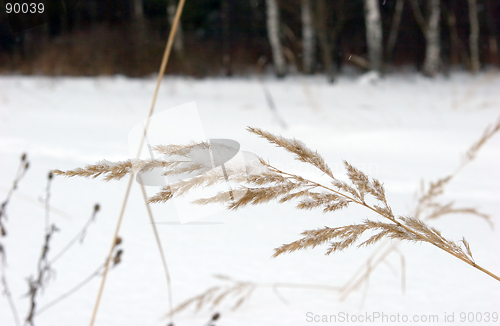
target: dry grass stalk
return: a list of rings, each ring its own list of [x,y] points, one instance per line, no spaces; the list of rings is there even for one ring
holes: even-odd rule
[[[385,221],[366,220],[362,223],[333,228],[327,227],[317,230],[303,231],[303,238],[275,249],[273,257],[303,249],[311,248],[328,243],[327,255],[356,245],[360,247],[375,244],[386,238],[396,240],[429,243],[500,281],[500,277],[475,264],[468,242],[464,239],[458,242],[448,240],[436,229],[427,225],[420,217],[423,211],[431,209],[429,216],[433,218],[452,213],[465,213],[488,217],[472,208],[454,208],[453,203],[439,204],[434,200],[443,193],[444,186],[451,180],[453,174],[431,184],[428,190],[420,197],[414,216],[396,216],[387,201],[383,184],[376,179],[372,179],[348,162],[343,161],[349,182],[342,181],[336,178],[322,157],[316,152],[306,147],[302,142],[269,133],[259,129],[248,127],[249,131],[294,154],[297,160],[314,166],[330,178],[331,185],[327,186],[281,170],[260,159],[260,164],[266,168],[266,172],[247,177],[238,170],[228,173],[228,179],[237,185],[236,190],[221,192],[214,196],[193,201],[197,204],[224,203],[228,209],[238,209],[248,205],[256,205],[274,200],[281,202],[297,200],[296,208],[301,209],[319,208],[326,212],[331,212],[345,208],[352,204],[360,205],[382,217]],[[163,202],[184,194],[194,188],[202,186],[208,187],[226,179],[220,173],[213,172],[207,176],[203,175],[175,183],[150,199],[150,202]],[[472,161],[481,146],[500,128],[500,121],[492,128],[488,129],[481,139],[469,151],[464,162]],[[84,169],[78,169],[71,171],[57,171],[58,174],[69,176],[77,175],[87,177],[95,175],[94,166],[90,166]],[[190,144],[185,150],[176,146],[157,146],[166,154],[180,151],[188,157],[191,150],[200,144]],[[184,173],[181,164],[171,165],[163,164],[167,169],[166,174]],[[109,170],[99,170],[98,173],[108,175],[114,173],[115,165],[99,165]],[[359,243],[360,237],[367,231],[376,233],[366,241]],[[235,201],[231,195],[235,191],[241,191],[245,194]],[[141,167],[143,163],[128,161],[118,163]],[[133,169],[129,168],[127,173],[131,173]]]
[[[29,290],[26,295],[30,302],[25,324],[34,325],[34,319],[43,311],[53,306],[77,291],[97,276],[103,270],[104,264],[101,265],[96,272],[79,284],[45,306],[38,308],[37,298],[38,298],[40,291],[44,291],[55,271],[52,267],[54,262],[64,255],[77,241],[83,242],[87,229],[94,220],[99,208],[98,203],[94,207],[93,212],[89,220],[78,234],[56,255],[51,259],[48,258],[50,250],[50,244],[54,234],[58,229],[54,224],[50,225],[50,209],[51,186],[53,179],[53,173],[49,171],[45,196],[45,219],[46,225],[44,239],[40,257],[37,264],[37,270],[35,276],[31,275],[27,279]],[[3,293],[7,297],[14,319],[16,325],[22,325],[7,282],[5,269],[6,263],[5,249],[0,242],[0,282],[3,288]],[[26,158],[26,153],[21,156],[21,162],[12,187],[9,192],[7,197],[2,206],[2,216],[6,217],[6,209],[10,199],[17,188],[19,182],[25,174],[29,164]],[[121,249],[116,251],[113,267],[118,264],[123,251]],[[7,236],[4,232],[2,236]]]
[[[179,313],[193,306],[196,312],[208,307],[211,310],[219,306],[225,301],[232,301],[231,309],[234,310],[238,309],[243,303],[249,299],[251,295],[257,287],[255,283],[234,280],[226,276],[216,275],[217,278],[230,282],[228,284],[220,286],[215,286],[208,289],[202,293],[184,301],[180,304],[171,312],[166,316],[171,316]]]
[[[289,288],[315,290],[338,291],[341,289],[337,287],[313,284],[283,283],[258,283],[250,281],[244,281],[236,280],[226,275],[217,274],[213,276],[225,283],[222,285],[212,287],[199,294],[188,299],[182,302],[173,310],[172,314],[177,314],[191,307],[197,312],[204,308],[211,310],[217,308],[221,308],[222,304],[226,303],[230,306],[231,310],[236,310],[243,304],[249,300],[252,293],[259,288],[271,288],[279,300],[286,304],[288,303],[278,291],[279,288]]]
[[[470,207],[460,208],[455,207],[455,203],[452,201],[444,204],[439,201],[440,197],[444,192],[446,187],[463,169],[475,159],[479,151],[500,129],[500,119],[498,119],[495,124],[486,128],[482,136],[470,146],[463,158],[457,169],[451,174],[430,183],[426,188],[422,180],[421,186],[414,210],[412,215],[417,218],[425,221],[438,218],[452,214],[467,214],[479,217],[485,219],[493,228],[493,224],[489,215]],[[380,246],[368,259],[363,265],[343,287],[342,294],[343,300],[363,283],[367,281],[371,273],[380,263],[385,261],[390,254],[395,252],[401,255],[398,250],[399,242],[392,242],[388,247]],[[462,243],[470,256],[472,256],[469,244],[462,238]],[[402,274],[402,282],[404,285],[404,274]],[[402,269],[404,269],[404,264],[402,261]]]
[[[25,175],[27,170],[29,167],[29,163],[27,159],[27,156],[24,152],[21,156],[19,165],[12,186],[9,191],[6,198],[2,203],[0,207],[0,237],[5,237],[7,234],[6,228],[2,221],[2,220],[7,220],[7,215],[6,210],[12,196],[17,189],[18,185],[21,180]],[[3,289],[3,293],[6,297],[14,319],[17,326],[21,325],[20,319],[8,285],[5,269],[6,263],[6,251],[1,242],[0,244],[0,279]]]
[[[46,232],[45,236],[45,240],[44,244],[42,248],[42,252],[38,264],[37,277],[30,276],[28,279],[29,290],[28,295],[30,299],[30,308],[27,316],[25,322],[30,325],[34,326],[34,317],[36,312],[37,300],[36,302],[37,295],[39,290],[42,290],[50,279],[52,272],[51,266],[47,258],[47,255],[50,249],[49,244],[52,236],[54,232],[59,231],[53,224],[50,229]]]
[[[10,308],[13,315],[14,320],[17,326],[20,326],[21,324],[17,310],[17,309],[13,300],[12,297],[8,284],[5,271],[5,265],[3,262],[0,266],[1,276],[0,281],[3,287],[3,289],[2,293],[6,296],[9,303]],[[2,255],[1,259],[5,258],[3,256],[3,248],[0,244],[0,255]]]
[[[48,253],[50,249],[50,242],[54,233],[59,230],[54,224],[50,225],[50,213],[49,209],[50,205],[50,189],[53,177],[53,173],[49,172],[47,180],[47,183],[45,199],[45,221],[46,225],[45,230],[45,239],[37,266],[37,277],[30,276],[28,279],[29,291],[27,295],[30,299],[30,309],[24,323],[34,326],[34,321],[33,319],[36,313],[37,302],[36,300],[38,292],[44,289],[51,277],[54,271],[48,258]]]
[[[67,252],[75,243],[79,241],[81,243],[83,242],[86,235],[87,231],[90,226],[91,223],[94,222],[97,214],[100,209],[100,205],[95,203],[93,211],[90,217],[86,223],[82,228],[75,236],[72,240],[70,240],[66,246],[58,253],[52,257],[49,261],[51,265],[53,264]]]
[[[144,130],[144,134],[146,135],[149,127],[150,119],[153,114],[155,107],[162,79],[164,75],[173,45],[177,29],[184,6],[186,0],[179,0],[167,43],[162,60],[150,109],[148,114],[148,118]],[[133,180],[133,175],[131,175],[129,179],[119,215],[116,225],[111,247],[109,251],[105,265],[102,279],[95,303],[89,326],[95,325],[94,324],[107,277],[107,275],[114,248],[120,229]],[[157,245],[162,256],[162,261],[165,269],[164,271],[166,275],[169,299],[169,309],[172,310],[172,294],[169,271],[168,271],[165,259],[159,238],[157,234],[156,226],[152,222],[152,227],[154,232]],[[137,155],[138,157],[144,145],[145,137],[141,137]],[[148,211],[150,219],[152,219],[151,211],[149,209]],[[144,187],[141,183],[142,192],[145,193]],[[173,320],[171,320],[171,324],[173,324]]]
[[[105,263],[102,263],[97,269],[84,279],[76,285],[69,290],[64,293],[60,295],[55,299],[41,307],[36,310],[35,316],[37,316],[59,303],[73,294],[82,288],[95,278],[101,275],[105,267]],[[119,246],[122,242],[122,238],[116,238],[118,239],[115,243],[115,248],[113,257],[112,262],[113,260],[113,268],[117,266],[121,261],[121,257],[123,254],[123,249],[119,249]]]
[[[13,194],[17,188],[18,184],[24,176],[26,172],[29,167],[29,163],[27,160],[27,156],[24,152],[21,157],[20,163],[18,167],[18,171],[16,173],[16,177],[15,177],[11,188],[10,188],[6,198],[2,203],[0,207],[0,236],[3,237],[7,235],[6,229],[1,219],[7,220],[6,209],[8,204]],[[0,246],[1,248],[1,243]]]

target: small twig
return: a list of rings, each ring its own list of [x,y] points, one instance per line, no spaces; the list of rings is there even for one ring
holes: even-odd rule
[[[0,236],[6,236],[6,230],[2,222],[2,218],[7,219],[6,210],[8,204],[20,181],[24,176],[26,172],[29,167],[29,163],[27,160],[27,156],[24,152],[21,157],[21,160],[12,185],[8,192],[7,196],[0,206]]]
[[[4,266],[2,263],[1,272],[1,279],[2,285],[4,289],[3,294],[6,296],[9,303],[10,308],[14,318],[14,320],[17,326],[20,326],[21,324],[17,310],[10,291],[8,286],[5,274]]]
[[[38,309],[35,315],[37,316],[48,309],[52,307],[66,298],[70,296],[76,292],[87,284],[94,278],[100,275],[104,268],[104,262],[92,273],[82,281],[75,286],[52,301]],[[117,250],[115,250],[115,254],[113,260],[113,268],[121,262],[121,256],[123,252],[122,248]],[[122,242],[121,238],[117,238],[120,240],[115,244],[115,249]]]
[[[32,326],[34,325],[33,317],[35,316],[36,310],[36,298],[38,291],[43,289],[50,276],[50,266],[47,260],[47,255],[50,249],[49,244],[52,236],[54,232],[58,230],[53,224],[52,226],[45,235],[45,240],[40,258],[38,262],[38,275],[35,281],[31,276],[28,280],[29,288],[30,305],[30,309],[26,318],[25,322]]]
[[[206,326],[216,326],[213,322],[218,320],[220,318],[220,314],[219,313],[215,313],[208,322],[203,325]],[[172,323],[171,325],[173,325]]]
[[[35,281],[32,276],[28,278],[30,303],[30,309],[26,318],[25,323],[34,326],[33,316],[34,318],[36,311],[36,297],[39,290],[42,290],[50,278],[51,266],[48,260],[47,256],[50,249],[49,245],[53,234],[58,230],[54,224],[49,227],[50,219],[50,214],[49,210],[50,204],[50,188],[53,176],[52,172],[49,172],[48,176],[45,199],[45,220],[46,224],[45,237],[45,241],[42,248],[42,252],[38,262],[38,275]]]
[[[51,196],[50,190],[53,177],[53,173],[49,172],[48,176],[48,180],[46,188],[45,203],[45,221],[46,233],[49,233],[50,227],[50,194]]]
[[[85,236],[86,232],[90,225],[95,219],[96,215],[100,208],[99,204],[96,204],[93,211],[91,216],[84,226],[83,227],[72,240],[70,240],[66,246],[57,254],[49,261],[51,265],[53,264],[61,257],[78,241],[83,241],[83,237]]]
[[[58,303],[76,292],[84,286],[101,273],[104,267],[104,264],[102,264],[92,273],[86,278],[74,287],[47,304],[46,304],[37,310],[35,314],[37,316]]]

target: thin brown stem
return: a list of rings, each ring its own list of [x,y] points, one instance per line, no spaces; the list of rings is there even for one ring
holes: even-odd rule
[[[106,280],[107,274],[109,269],[109,265],[114,249],[116,245],[116,242],[122,221],[126,206],[126,198],[127,200],[130,193],[131,185],[134,179],[134,175],[131,173],[125,195],[125,200],[123,201],[120,213],[115,230],[113,237],[113,242],[105,263],[104,268],[103,277],[102,277],[99,289],[91,319],[90,326],[93,325],[96,317],[104,287]]]
[[[170,322],[173,324],[172,314],[173,310],[173,305],[172,290],[171,279],[167,263],[165,256],[160,238],[156,227],[156,223],[153,217],[152,213],[151,208],[148,202],[148,199],[144,185],[141,184],[141,192],[142,192],[148,214],[152,227],[156,243],[159,251],[163,266],[167,284],[168,289],[169,305],[170,318],[171,318]]]
[[[159,72],[154,94],[148,117],[144,130],[146,133],[149,126],[150,119],[154,111],[160,85],[165,72],[166,68],[172,48],[175,36],[183,9],[185,0],[180,0],[177,9],[169,36]],[[109,267],[109,264],[118,235],[121,224],[130,192],[131,186],[135,176],[131,174],[127,187],[125,195],[113,238],[113,240],[111,248],[105,264],[103,276],[90,322],[90,326],[93,326],[96,317],[106,278]],[[137,158],[139,156],[145,141],[145,137],[141,137],[141,141],[138,150]]]

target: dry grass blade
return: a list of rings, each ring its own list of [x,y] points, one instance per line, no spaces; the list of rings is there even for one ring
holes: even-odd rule
[[[247,178],[238,177],[236,174],[234,180],[239,181],[242,183],[248,183],[257,185],[270,184],[276,184],[265,187],[249,187],[245,185],[241,185],[238,189],[227,192],[221,192],[214,196],[208,198],[204,198],[196,200],[193,203],[202,205],[214,203],[228,203],[228,209],[235,210],[250,204],[255,205],[268,202],[274,200],[281,200],[295,190],[300,189],[306,185],[306,183],[302,181],[291,181],[295,179],[266,173],[263,175],[252,175]],[[235,201],[233,200],[228,201],[234,191],[245,194]]]
[[[458,208],[454,207],[454,202],[452,202],[442,205],[435,205],[432,211],[427,215],[426,219],[435,219],[442,216],[452,214],[465,214],[474,215],[482,218],[486,220],[493,229],[494,226],[491,220],[491,216],[487,214],[483,213],[479,211],[475,208],[468,207],[464,208]]]
[[[307,191],[303,196],[307,195],[307,197],[299,202],[296,206],[297,209],[303,209],[310,210],[316,208],[323,208],[324,213],[333,211],[348,207],[350,201],[336,194],[322,193],[313,192]]]
[[[176,307],[172,311],[167,317],[177,314],[191,307],[197,312],[205,308],[209,308],[212,310],[221,305],[225,301],[232,301],[231,307],[232,311],[238,309],[245,301],[249,299],[251,295],[256,288],[256,285],[250,282],[244,282],[227,279],[227,280],[232,282],[232,284],[221,286],[215,286],[208,289],[202,293],[186,300],[181,303]]]
[[[465,155],[465,162],[471,161],[475,158],[481,147],[499,131],[500,131],[500,117],[499,117],[494,125],[487,128],[485,130],[481,138],[472,145],[468,150]]]
[[[247,130],[262,137],[266,139],[270,142],[280,147],[284,148],[290,152],[295,154],[296,159],[305,163],[308,163],[316,167],[327,175],[334,179],[332,172],[322,157],[315,151],[313,151],[308,148],[301,142],[295,139],[288,139],[284,137],[280,136],[276,136],[268,132],[262,130],[258,128],[248,127]]]
[[[354,167],[346,161],[344,159],[344,164],[346,168],[348,177],[355,187],[357,188],[356,197],[364,202],[364,197],[370,188],[370,182],[368,177],[362,172],[358,169]]]
[[[343,241],[335,242],[331,242],[331,248],[327,251],[327,255],[335,251],[343,250],[353,244],[369,227],[363,224],[358,225],[351,225],[335,228],[325,227],[321,229],[305,231],[301,234],[305,237],[289,244],[283,245],[278,248],[276,248],[273,257],[278,257],[279,255],[309,248],[313,248],[331,241],[335,239],[340,239]]]
[[[163,203],[173,198],[174,195],[169,187],[165,187],[158,193],[152,197],[148,199],[148,204],[151,203]]]
[[[467,255],[473,260],[474,260],[473,257],[470,247],[470,245],[463,236],[462,240],[461,240],[465,247],[467,252]]]
[[[209,149],[209,144],[205,142],[193,142],[183,145],[172,144],[166,145],[162,145],[152,146],[151,148],[155,151],[162,154],[167,155],[177,155],[181,156],[188,157],[192,149]]]
[[[189,308],[192,304],[193,305],[197,308],[196,310],[202,309],[200,308],[203,307],[204,302],[209,298],[213,297],[215,292],[216,293],[219,289],[219,287],[212,287],[207,290],[203,293],[187,300],[181,303],[168,314],[167,317],[170,317]]]
[[[159,160],[142,160],[132,159],[127,161],[117,162],[112,162],[104,160],[92,165],[88,165],[84,168],[79,168],[67,171],[55,170],[52,171],[53,174],[69,177],[78,176],[88,178],[96,178],[103,175],[105,181],[119,180],[128,175],[136,172],[140,172],[142,173],[150,171],[156,168],[162,168],[177,164],[177,162],[167,162]]]
[[[247,180],[248,183],[251,184],[258,186],[265,185],[272,183],[281,183],[285,182],[287,178],[279,174],[275,173],[262,173],[264,174],[256,175],[250,175]]]
[[[199,172],[203,173],[209,170],[203,167],[205,166],[198,164],[192,164],[188,163],[177,167],[177,168],[165,171],[162,175],[169,176],[183,175],[195,172]]]

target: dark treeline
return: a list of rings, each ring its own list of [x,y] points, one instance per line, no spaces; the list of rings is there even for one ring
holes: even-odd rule
[[[291,73],[325,73],[332,82],[342,67],[348,65],[360,71],[371,70],[384,72],[404,66],[414,67],[428,76],[432,76],[456,66],[475,72],[488,65],[499,66],[498,33],[500,29],[500,0],[244,0],[240,1],[220,0],[186,0],[181,22],[168,72],[198,76],[244,74],[258,72],[267,67],[272,67],[279,77]],[[130,76],[142,76],[157,72],[175,10],[177,0],[80,0],[77,5],[63,15],[53,18],[46,24],[16,33],[13,32],[4,9],[0,13],[0,71],[8,73],[60,75],[83,75],[122,74]]]

